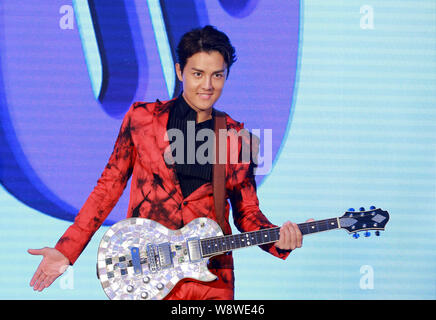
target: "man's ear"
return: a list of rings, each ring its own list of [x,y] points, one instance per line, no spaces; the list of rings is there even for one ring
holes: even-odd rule
[[[179,79],[179,81],[183,82],[182,69],[181,71],[180,65],[179,63],[175,63],[176,74],[178,79]]]

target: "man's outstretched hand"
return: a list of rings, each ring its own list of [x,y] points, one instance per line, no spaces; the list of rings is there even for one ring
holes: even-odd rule
[[[28,253],[35,255],[42,255],[43,258],[37,269],[30,282],[30,286],[36,291],[41,291],[46,288],[50,286],[52,282],[62,274],[63,274],[69,265],[69,260],[62,253],[57,250],[53,248],[46,247],[41,249],[28,249]]]

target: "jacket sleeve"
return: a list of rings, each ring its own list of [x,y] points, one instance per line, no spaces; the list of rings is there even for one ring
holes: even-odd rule
[[[55,248],[65,255],[69,260],[73,265],[88,243],[93,235],[101,225],[118,201],[124,190],[131,175],[133,170],[133,166],[136,156],[136,150],[133,143],[130,130],[131,107],[124,117],[113,151],[96,185],[77,215],[73,224],[69,227],[58,241]]]
[[[252,146],[249,150],[251,157],[249,163],[243,163],[243,161],[234,166],[233,177],[237,182],[229,192],[229,197],[231,202],[234,222],[239,231],[244,232],[252,231],[269,228],[278,227],[271,223],[261,211],[259,207],[259,201],[257,195],[257,188],[254,174],[256,166],[259,147],[259,140],[255,135],[250,135],[252,141],[248,143]],[[259,246],[260,248],[282,259],[286,259],[292,250],[282,250],[278,248],[272,243]],[[242,144],[247,143],[243,137]]]

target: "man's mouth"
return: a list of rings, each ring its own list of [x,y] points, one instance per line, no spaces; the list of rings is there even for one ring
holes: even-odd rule
[[[212,94],[202,93],[200,93],[198,94],[201,99],[208,100],[212,97]]]

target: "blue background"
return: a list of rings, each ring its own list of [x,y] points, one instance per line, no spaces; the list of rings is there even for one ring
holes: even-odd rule
[[[258,178],[261,209],[273,223],[280,224],[287,220],[302,222],[309,218],[321,219],[339,216],[350,207],[376,206],[390,212],[391,220],[380,237],[354,239],[341,230],[307,236],[302,249],[297,250],[284,262],[256,248],[235,251],[236,299],[436,299],[436,216],[434,212],[436,172],[436,3],[432,1],[282,1],[243,1],[245,7],[232,7],[228,1],[191,1],[191,8],[178,1],[162,1],[167,7],[157,7],[166,19],[168,39],[159,34],[159,20],[152,1],[113,1],[99,20],[102,33],[93,38],[93,30],[86,27],[86,14],[77,12],[86,5],[86,1],[54,1],[39,3],[32,1],[1,1],[0,6],[0,102],[2,107],[0,217],[0,299],[107,299],[95,274],[96,248],[107,225],[98,231],[74,266],[48,289],[40,293],[33,292],[28,284],[41,258],[27,254],[27,249],[54,245],[93,188],[111,152],[123,113],[132,101],[149,101],[170,99],[178,88],[166,71],[172,68],[161,46],[168,40],[170,50],[179,29],[170,26],[177,21],[181,29],[197,24],[211,23],[228,34],[237,50],[238,60],[233,67],[219,106],[249,128],[273,129],[274,167],[269,175]],[[108,220],[108,224],[121,218],[125,212],[129,191],[128,187]],[[73,29],[64,29],[60,23],[66,13],[59,10],[65,4],[74,9]],[[373,10],[373,29],[363,29],[365,13],[359,11],[365,5]],[[107,54],[98,56],[99,41],[105,41]],[[176,20],[177,13],[184,10],[189,19]],[[114,28],[111,14],[118,20]]]

